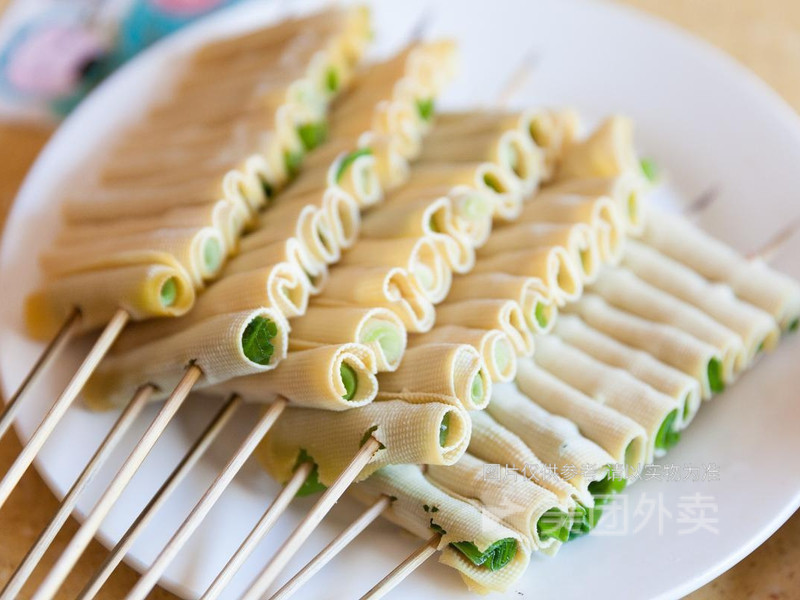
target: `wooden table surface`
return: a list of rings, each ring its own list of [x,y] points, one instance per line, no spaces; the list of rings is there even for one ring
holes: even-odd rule
[[[622,0],[622,2],[663,17],[704,38],[723,49],[754,71],[782,95],[796,110],[800,111],[800,3],[796,0]],[[798,512],[764,544],[735,567],[690,596],[694,600],[750,598],[769,598],[773,600],[796,598],[800,586],[800,515]],[[0,582],[5,582],[57,508],[57,502],[34,470],[29,470],[0,514]],[[4,223],[6,214],[26,171],[49,136],[50,131],[0,124],[0,226]],[[105,557],[107,551],[98,543],[93,541],[62,589],[59,598],[73,598]],[[121,564],[98,597],[112,600],[121,599],[137,579],[137,573]],[[37,583],[77,530],[76,521],[69,520],[31,580]],[[7,471],[21,447],[12,433],[0,442],[0,473]],[[155,590],[150,597],[161,600],[177,598],[164,590]],[[33,586],[28,586],[23,597],[28,597]],[[0,11],[7,1],[0,0]]]

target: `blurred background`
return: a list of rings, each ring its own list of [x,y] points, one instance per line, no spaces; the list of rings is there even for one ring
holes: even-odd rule
[[[0,0],[0,227],[24,175],[58,123],[98,82],[142,49],[193,20],[240,0]],[[722,49],[767,82],[796,110],[800,113],[800,1],[791,0],[617,0],[621,3],[670,21]],[[798,512],[762,546],[735,567],[690,596],[692,600],[747,598],[793,599],[800,587],[800,516]],[[6,580],[57,508],[57,502],[37,474],[31,469],[0,516],[0,581]],[[98,543],[92,544],[61,591],[64,597],[72,597],[80,591],[80,585],[98,568],[107,551]],[[100,596],[104,598],[121,598],[138,577],[125,565],[118,568]],[[8,469],[21,447],[11,435],[0,442],[0,472]],[[74,521],[63,528],[47,557],[57,557],[77,529]],[[155,591],[153,599],[175,599],[165,591]],[[51,568],[47,559],[39,565],[40,574]]]

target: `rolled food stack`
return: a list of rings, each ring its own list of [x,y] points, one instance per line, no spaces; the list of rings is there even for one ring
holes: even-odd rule
[[[241,382],[244,397],[255,401],[259,382],[263,383],[262,403],[273,400],[285,374],[267,375],[287,355],[290,326],[286,319],[305,313],[309,294],[318,292],[328,281],[328,265],[340,259],[342,250],[353,244],[359,232],[360,206],[368,203],[354,186],[349,191],[339,184],[351,177],[360,160],[383,198],[384,188],[394,184],[380,177],[371,148],[365,147],[335,157],[326,169],[309,164],[285,191],[278,194],[256,222],[256,228],[241,239],[241,253],[231,260],[220,277],[198,299],[195,309],[180,319],[142,323],[129,328],[118,341],[115,351],[100,367],[88,383],[84,394],[92,407],[116,406],[126,401],[138,386],[148,382],[157,386],[154,399],[164,398],[187,364],[196,364],[204,372],[196,388],[214,387],[217,393],[234,393]],[[363,347],[354,353],[344,350],[327,355],[316,351],[309,355],[324,362],[319,368],[330,374],[324,387],[293,388],[293,394],[283,394],[299,404],[326,405],[336,410],[344,409],[342,398],[352,394],[339,392],[347,384],[357,384],[359,375],[366,380],[353,397],[357,405],[373,400],[374,392],[368,392],[378,357],[363,358],[371,350]],[[199,359],[180,363],[162,360],[161,349],[166,347],[175,356],[190,356],[203,351],[185,346],[194,339],[189,332],[202,331],[209,320],[231,318],[239,311],[267,310],[263,327],[254,324],[243,331],[239,350],[231,357],[225,348],[216,349],[238,366],[226,377],[222,371],[205,370]],[[398,71],[396,58],[364,68],[376,76],[370,79],[356,78],[372,97],[389,99],[377,102],[375,113],[386,102],[409,102],[408,98],[394,99],[396,85],[410,80],[422,61],[440,61],[442,72],[451,60],[452,47],[435,43],[419,43],[403,52],[408,69]],[[360,143],[369,136],[347,137],[343,140],[332,138],[311,155],[329,153],[328,147]],[[353,96],[347,95],[335,105],[332,115],[347,109]],[[382,147],[393,149],[392,131],[381,134]],[[292,356],[291,365],[308,365],[306,356]],[[265,375],[253,381],[238,379],[249,374]],[[433,98],[434,89],[425,89],[425,98]],[[425,130],[424,119],[418,119],[420,131]],[[326,398],[318,396],[319,389],[326,389]]]
[[[195,294],[220,273],[227,256],[238,250],[238,238],[244,229],[253,225],[257,213],[301,164],[303,131],[323,126],[329,101],[349,79],[365,48],[369,32],[369,17],[364,9],[330,9],[318,14],[289,20],[211,43],[185,57],[167,91],[115,141],[111,149],[78,169],[63,201],[64,224],[52,247],[40,258],[45,283],[27,301],[26,320],[31,336],[47,340],[76,307],[80,310],[80,329],[86,331],[104,325],[120,307],[134,320],[185,314],[194,304]],[[332,90],[325,82],[328,72],[335,72],[341,85]]]

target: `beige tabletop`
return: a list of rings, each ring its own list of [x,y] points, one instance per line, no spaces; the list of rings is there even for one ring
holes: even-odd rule
[[[800,111],[800,0],[623,0],[623,2],[668,19],[720,47],[758,74],[783,96],[796,110]],[[751,598],[789,599],[798,597],[800,579],[800,513],[796,513],[785,525],[757,550],[729,571],[691,595],[692,600]],[[5,582],[57,508],[57,502],[37,474],[31,470],[21,481],[14,494],[0,513],[0,582]],[[0,226],[3,221],[25,172],[49,136],[49,132],[23,127],[0,126]],[[58,598],[73,598],[105,557],[107,551],[95,541],[89,547],[62,590]],[[130,568],[122,564],[107,583],[99,597],[105,599],[120,599],[136,580],[137,574]],[[63,529],[32,579],[36,584],[76,532],[76,521],[70,521]],[[12,434],[0,442],[0,474],[9,468],[21,446]],[[158,589],[149,596],[154,599],[175,599],[173,595]],[[0,0],[1,11],[7,0]],[[25,590],[29,596],[32,585]]]

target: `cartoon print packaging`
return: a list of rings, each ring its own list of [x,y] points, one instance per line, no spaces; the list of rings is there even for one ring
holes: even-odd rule
[[[93,87],[130,58],[159,39],[196,19],[240,0],[11,0],[9,6],[0,13],[0,119],[14,119],[52,121],[60,119],[72,110]]]

